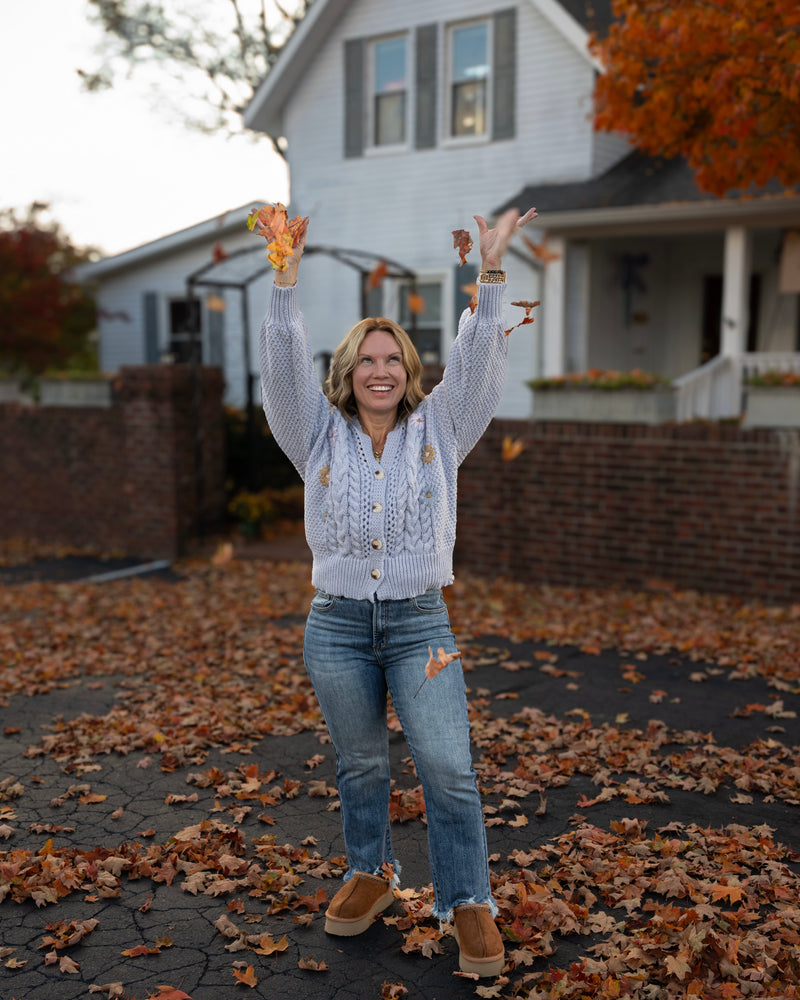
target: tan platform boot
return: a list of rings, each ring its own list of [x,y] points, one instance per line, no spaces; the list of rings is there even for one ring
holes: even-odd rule
[[[390,884],[385,878],[361,872],[357,872],[335,895],[331,901],[326,913],[325,931],[329,934],[340,936],[357,936],[368,928],[376,916],[392,902],[394,897]]]
[[[462,972],[477,974],[482,977],[494,977],[499,975],[503,968],[505,960],[503,942],[488,905],[478,904],[457,907],[454,912],[454,935],[459,946],[459,967]]]

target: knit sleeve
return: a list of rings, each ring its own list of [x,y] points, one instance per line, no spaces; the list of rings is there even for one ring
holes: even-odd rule
[[[432,392],[432,401],[439,417],[452,423],[457,447],[457,459],[460,464],[484,433],[499,403],[504,384],[508,349],[502,321],[502,307],[505,284],[478,283],[478,303],[474,313],[465,310],[459,322],[458,334],[449,354],[442,381]]]
[[[305,481],[306,466],[313,443],[325,429],[331,406],[321,389],[307,340],[305,322],[298,305],[296,286],[281,288],[274,285],[269,309],[260,330],[259,351],[263,408],[270,428],[277,442]]]

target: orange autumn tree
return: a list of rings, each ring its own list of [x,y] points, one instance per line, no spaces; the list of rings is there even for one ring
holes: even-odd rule
[[[605,40],[592,35],[590,49],[606,70],[598,77],[595,93],[595,126],[600,130],[626,133],[639,149],[650,155],[686,157],[702,189],[719,196],[730,190],[764,185],[773,178],[788,188],[800,183],[800,4],[795,0],[613,0],[614,21]]]

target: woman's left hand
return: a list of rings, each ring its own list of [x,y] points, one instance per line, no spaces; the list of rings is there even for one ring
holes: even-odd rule
[[[536,208],[531,208],[521,217],[518,209],[512,208],[505,212],[497,221],[495,228],[489,229],[484,218],[478,215],[473,216],[478,225],[479,237],[479,246],[482,262],[482,270],[502,268],[502,258],[515,232],[537,216]]]

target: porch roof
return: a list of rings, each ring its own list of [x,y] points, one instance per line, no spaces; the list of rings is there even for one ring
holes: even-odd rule
[[[549,232],[570,231],[571,236],[578,230],[587,235],[613,227],[616,233],[624,228],[676,228],[680,229],[719,228],[738,223],[757,225],[797,225],[800,221],[800,192],[772,184],[757,192],[735,193],[719,198],[701,190],[688,163],[682,158],[667,159],[650,157],[634,150],[602,174],[588,180],[527,186],[497,209],[498,214],[507,208],[535,205],[539,209]]]

